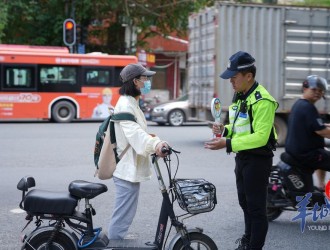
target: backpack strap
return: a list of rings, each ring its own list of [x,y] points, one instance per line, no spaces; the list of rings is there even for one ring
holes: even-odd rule
[[[135,117],[132,113],[126,112],[122,112],[120,113],[112,114],[111,116],[111,120],[115,121],[119,121],[124,120],[135,121],[136,123],[136,119]]]
[[[131,113],[125,112],[121,112],[123,113],[112,114],[111,117],[109,125],[110,127],[110,142],[113,143],[111,144],[116,143],[115,131],[114,124],[115,121],[124,121],[122,120],[132,121],[136,122],[136,120],[135,116]]]
[[[135,116],[131,113],[125,112],[121,112],[123,113],[112,114],[111,117],[109,125],[110,127],[110,143],[112,144],[116,143],[115,128],[114,123],[120,121],[132,121],[136,122],[136,120]],[[126,147],[118,157],[116,146],[114,149],[113,148],[115,155],[117,164],[119,162],[122,157],[127,151],[129,149],[130,145],[128,144]]]

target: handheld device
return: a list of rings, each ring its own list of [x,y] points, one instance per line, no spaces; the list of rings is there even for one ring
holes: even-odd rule
[[[216,123],[220,124],[221,120],[221,116],[222,108],[221,102],[219,98],[213,98],[211,102],[211,111],[212,115],[215,120]],[[221,137],[221,134],[217,134],[216,137]]]

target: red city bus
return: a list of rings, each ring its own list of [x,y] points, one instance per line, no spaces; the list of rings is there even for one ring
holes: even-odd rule
[[[105,118],[109,115],[109,111],[116,103],[119,97],[119,74],[123,67],[130,63],[137,63],[137,57],[133,56],[113,55],[108,55],[99,53],[81,54],[70,54],[66,47],[31,46],[17,45],[0,45],[0,120],[17,120],[46,119],[58,122],[70,122],[75,119],[101,119]]]

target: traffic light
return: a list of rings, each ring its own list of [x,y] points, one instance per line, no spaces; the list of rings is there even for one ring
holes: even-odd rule
[[[74,20],[72,19],[66,19],[63,24],[63,41],[65,45],[70,46],[74,45],[76,42],[76,24]]]

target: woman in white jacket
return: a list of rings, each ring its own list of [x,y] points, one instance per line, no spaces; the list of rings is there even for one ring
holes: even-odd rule
[[[115,124],[115,131],[117,143],[117,152],[119,156],[129,143],[131,145],[117,165],[113,177],[116,188],[116,195],[115,206],[110,223],[108,233],[109,239],[123,239],[126,235],[136,213],[140,186],[140,182],[151,179],[151,163],[150,154],[155,153],[161,157],[166,157],[161,151],[162,147],[168,147],[167,143],[156,136],[146,133],[147,125],[145,117],[139,106],[139,99],[142,94],[147,94],[151,88],[151,82],[150,77],[154,75],[156,72],[148,70],[139,64],[129,64],[120,72],[120,79],[123,84],[119,91],[120,97],[114,109],[114,114],[122,112],[127,112],[132,114],[136,117],[136,122],[130,121],[121,121]]]

